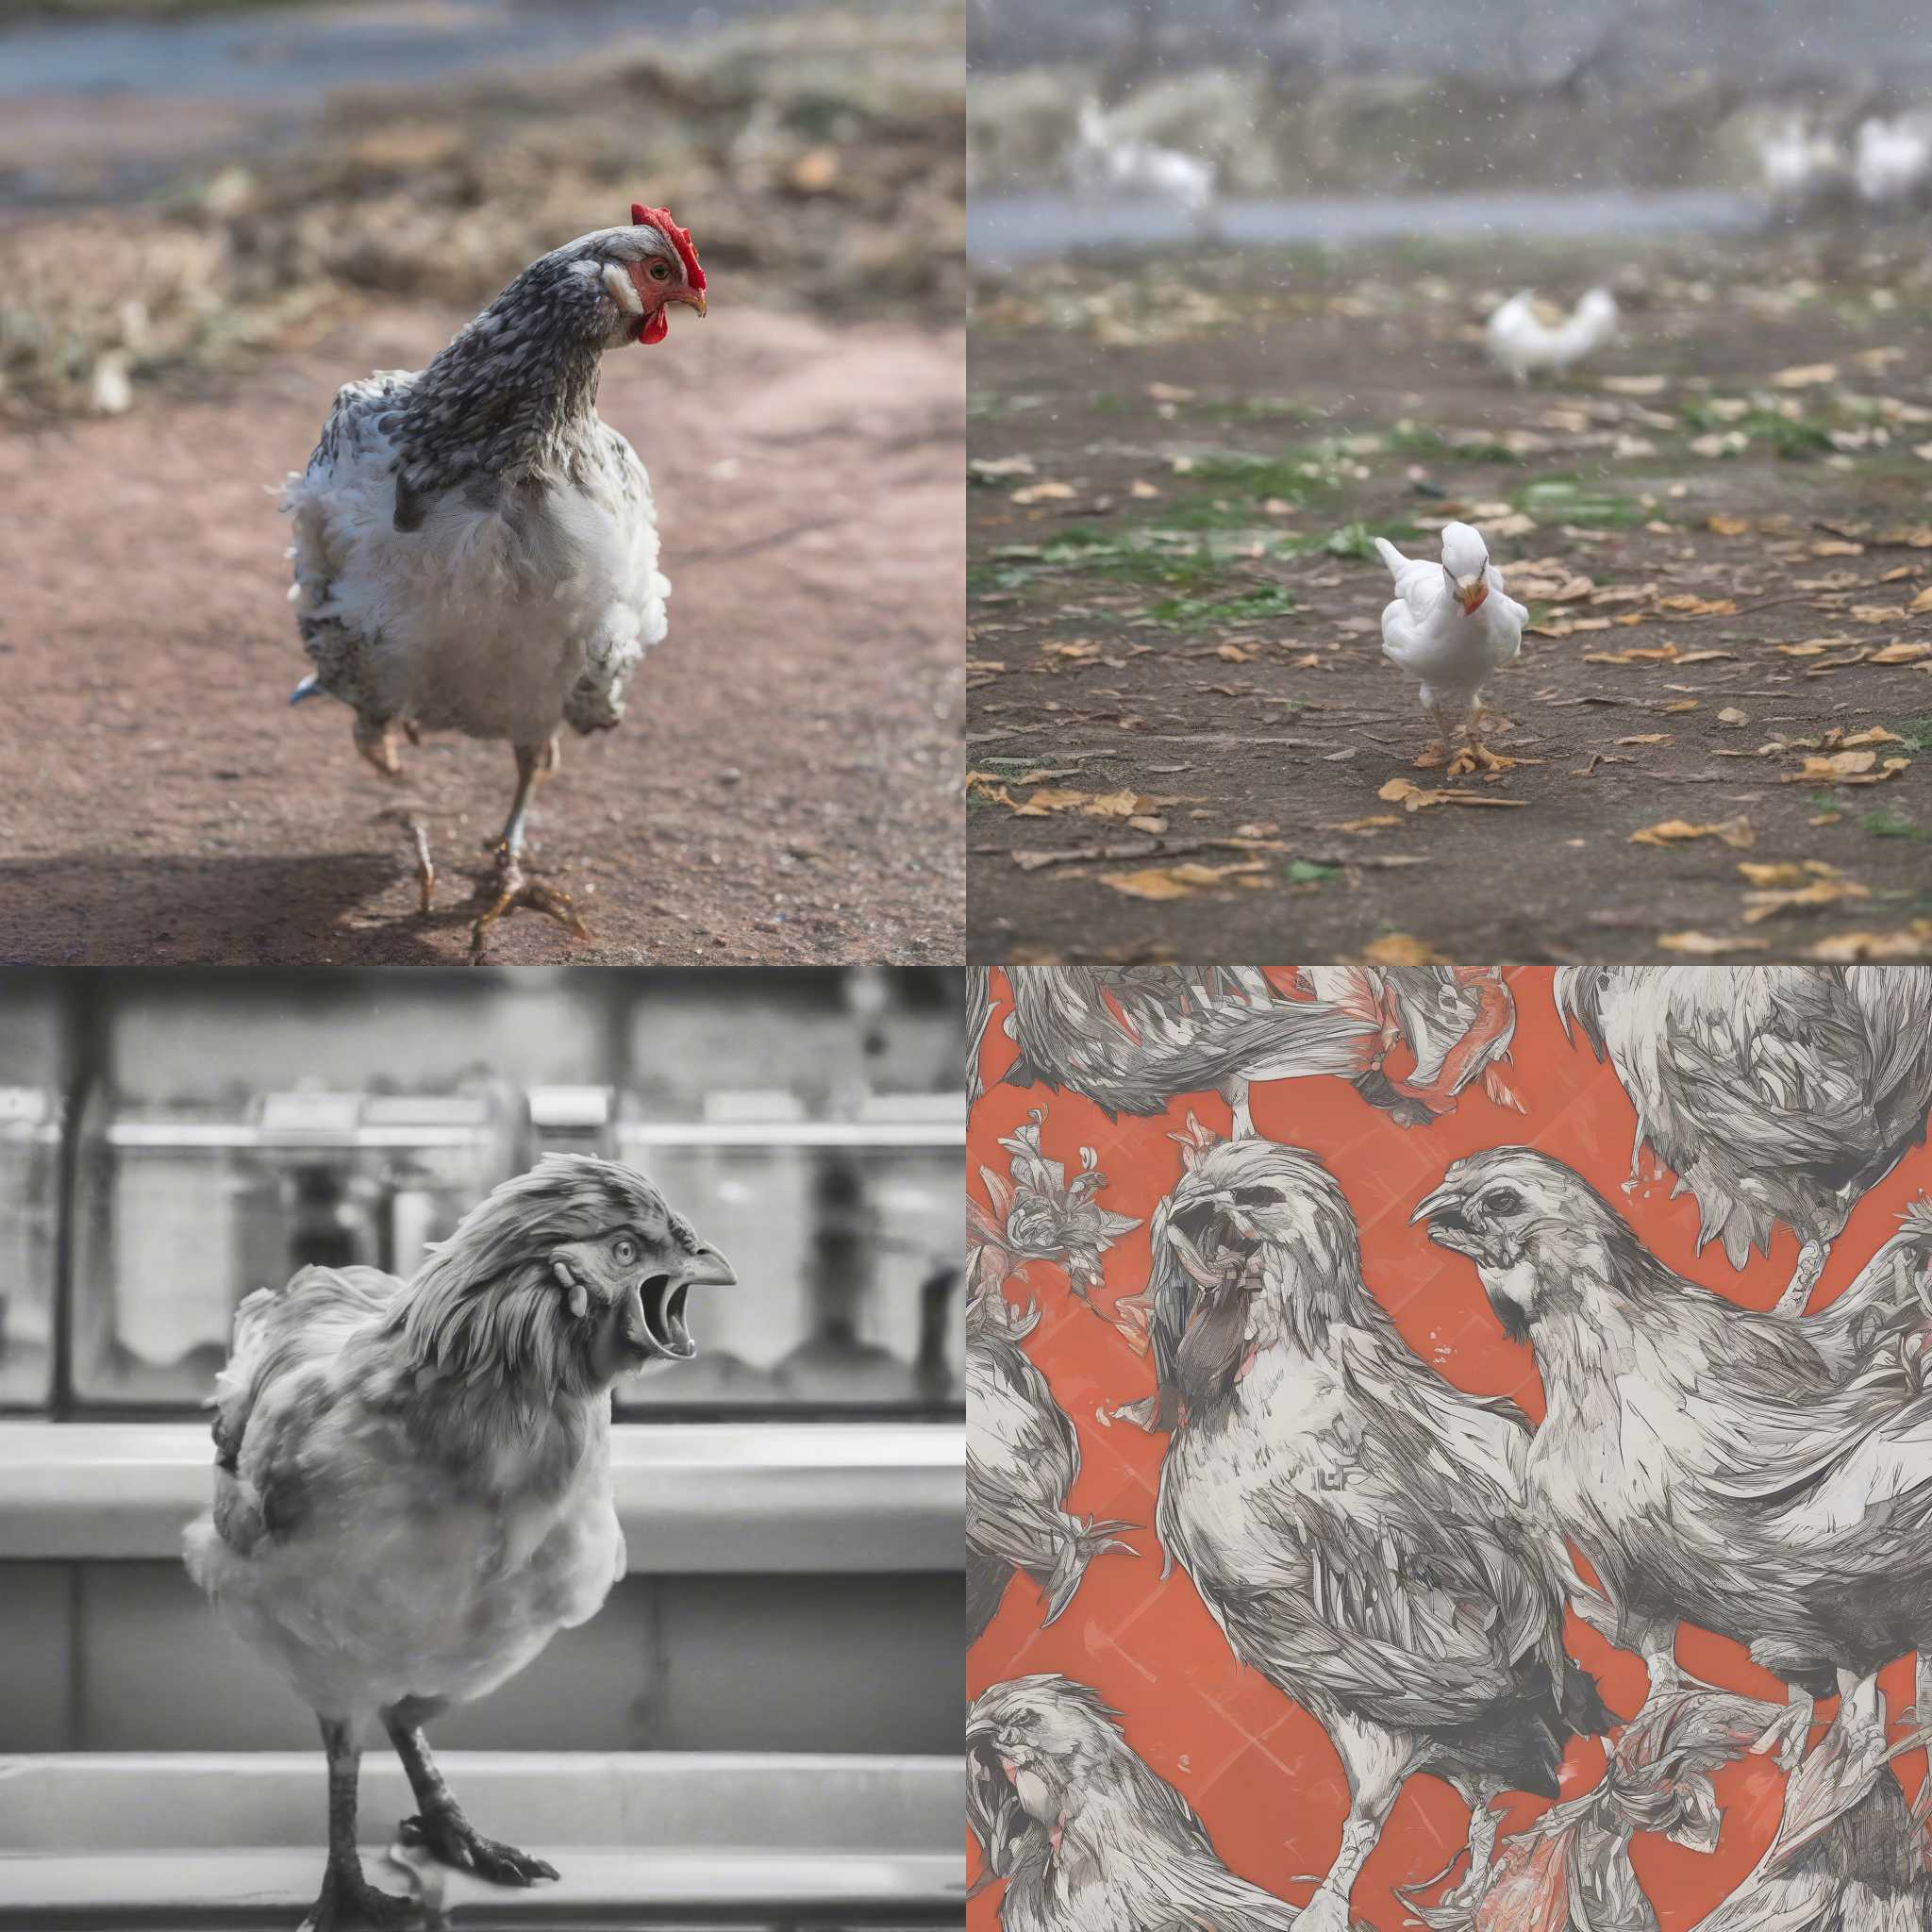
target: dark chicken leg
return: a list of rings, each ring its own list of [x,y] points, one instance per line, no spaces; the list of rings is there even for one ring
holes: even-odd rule
[[[558,1878],[558,1871],[545,1861],[477,1833],[453,1797],[433,1760],[420,1723],[437,1707],[408,1701],[384,1710],[383,1719],[421,1809],[419,1815],[403,1821],[398,1831],[404,1841],[424,1846],[446,1864],[473,1871],[482,1877],[500,1884],[528,1886],[538,1878]]]
[[[331,1932],[361,1923],[380,1929],[407,1924],[418,1915],[412,1899],[382,1891],[365,1880],[355,1831],[360,1749],[350,1723],[325,1717],[320,1719],[328,1768],[328,1861],[321,1891],[300,1932]]]
[[[539,775],[557,764],[555,741],[548,747],[518,745],[514,748],[519,779],[509,816],[495,848],[496,868],[492,897],[473,926],[472,958],[481,958],[489,927],[507,912],[524,905],[559,921],[578,939],[590,938],[567,893],[525,875],[521,864],[528,806]]]

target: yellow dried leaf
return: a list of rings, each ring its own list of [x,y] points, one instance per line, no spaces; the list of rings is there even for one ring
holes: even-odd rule
[[[1769,379],[1773,387],[1789,390],[1824,385],[1837,380],[1839,373],[1836,363],[1826,363],[1792,366],[1774,373]]]
[[[1717,838],[1734,848],[1748,849],[1755,841],[1755,836],[1746,817],[1741,815],[1724,822],[1698,825],[1681,819],[1667,820],[1631,834],[1628,841],[1661,846],[1709,837]]]
[[[1840,934],[1821,941],[1809,949],[1806,957],[1814,960],[1848,963],[1863,961],[1925,958],[1932,950],[1932,920],[1916,920],[1907,929],[1887,933],[1861,931]]]
[[[1766,862],[1739,861],[1736,869],[1750,884],[1762,888],[1801,886],[1807,878],[1806,866],[1790,861]]]
[[[1115,793],[1095,795],[1084,805],[1083,809],[1086,815],[1108,817],[1130,818],[1142,809],[1144,802],[1132,790],[1125,790]]]
[[[1126,874],[1100,874],[1101,882],[1126,896],[1155,901],[1185,898],[1234,875],[1264,872],[1267,864],[1259,859],[1214,866],[1190,862],[1164,867],[1148,867]]]
[[[1363,957],[1367,963],[1394,967],[1441,965],[1449,962],[1424,941],[1407,934],[1391,933],[1377,939],[1365,949]]]
[[[1661,935],[1657,942],[1660,949],[1693,956],[1711,956],[1740,950],[1766,950],[1771,941],[1760,938],[1719,938],[1693,931]]]
[[[1230,641],[1225,641],[1217,646],[1215,655],[1224,661],[1242,663],[1250,661],[1255,654]]]
[[[1671,734],[1658,733],[1634,735],[1620,738],[1614,741],[1620,746],[1632,746],[1662,743],[1670,741]]]
[[[1434,806],[1448,805],[1485,807],[1525,807],[1529,801],[1489,794],[1424,789],[1405,778],[1395,777],[1386,782],[1376,794],[1386,802],[1399,803],[1411,812]]]
[[[1932,656],[1932,643],[1899,640],[1874,653],[1867,661],[1878,665],[1891,665],[1915,662]]]
[[[1921,614],[1932,610],[1932,587],[1928,587],[1917,593],[1907,608],[1910,614]]]
[[[1727,537],[1747,535],[1752,527],[1747,518],[1724,514],[1715,514],[1707,519],[1707,526],[1713,533]]]
[[[1043,502],[1072,500],[1077,493],[1073,485],[1055,479],[1044,479],[1009,492],[1010,501],[1025,507]]]
[[[1745,894],[1744,923],[1754,924],[1783,912],[1814,910],[1847,900],[1869,898],[1869,888],[1855,881],[1837,877],[1818,878],[1795,890],[1757,891]]]

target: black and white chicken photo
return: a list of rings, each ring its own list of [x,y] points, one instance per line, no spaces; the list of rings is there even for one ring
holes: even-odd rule
[[[659,567],[659,533],[648,474],[629,442],[596,414],[600,360],[608,350],[664,341],[674,308],[705,316],[707,279],[690,236],[666,211],[633,204],[628,224],[583,235],[535,260],[422,372],[381,372],[341,391],[304,473],[291,478],[283,506],[294,525],[292,599],[303,643],[315,667],[295,689],[294,701],[325,694],[352,708],[355,747],[384,775],[399,771],[397,740],[442,730],[508,744],[515,758],[516,788],[472,935],[480,955],[490,925],[519,904],[532,906],[588,936],[568,896],[523,871],[526,821],[539,777],[558,764],[562,734],[610,731],[624,719],[626,691],[646,652],[666,636],[671,583]],[[418,848],[422,911],[429,912],[435,874],[425,837]]]
[[[1062,1755],[1106,1723],[1169,1785],[1226,1863],[1314,1927],[1506,1932],[1921,1932],[1932,1920],[1932,1792],[1923,1768],[1932,1507],[1932,1161],[1925,1153],[1925,974],[1918,968],[1489,969],[1510,1002],[1510,1110],[1458,1108],[1421,1134],[1341,1078],[1292,1078],[1293,1131],[1219,1131],[1230,1100],[1221,1062],[1197,1058],[1185,1091],[1101,1078],[1160,1032],[1159,968],[1083,974],[1053,1000],[1055,968],[991,974],[970,1146],[989,1150],[1050,1066],[1055,1097],[1030,1126],[1042,1160],[1093,1152],[1091,1208],[1130,1221],[1078,1276],[1063,1257],[1035,1269],[1021,1351],[1077,1442],[1079,1518],[1150,1525],[1163,1570],[1112,1561],[1100,1590],[1014,1589],[968,1653],[970,1813],[1000,1924],[1077,1924],[1085,1891]],[[1312,993],[1329,969],[1266,968],[1264,1004]],[[1016,1264],[981,1218],[986,1272]]]

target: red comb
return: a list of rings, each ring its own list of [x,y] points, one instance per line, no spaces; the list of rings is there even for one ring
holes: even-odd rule
[[[672,242],[683,263],[689,286],[697,291],[706,290],[707,281],[688,230],[675,225],[668,210],[633,203],[631,209],[632,225],[649,225],[655,227]]]

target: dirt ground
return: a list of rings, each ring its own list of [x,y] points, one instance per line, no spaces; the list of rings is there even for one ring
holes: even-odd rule
[[[1330,258],[1195,255],[988,274],[976,287],[970,374],[968,827],[972,957],[990,959],[1917,958],[1932,954],[1932,363],[1924,253],[1900,241],[1807,236],[1665,247],[1382,251]],[[1480,523],[1533,628],[1489,694],[1513,770],[1483,779],[1416,767],[1426,738],[1414,689],[1379,653],[1379,613],[1390,593],[1371,536],[1433,554],[1435,525],[1457,514]],[[1572,377],[1518,391],[1484,362],[1478,323],[1497,295],[1530,282],[1568,300],[1612,270],[1625,316],[1620,341]]]
[[[901,323],[835,328],[722,302],[661,348],[607,358],[601,409],[638,447],[655,479],[673,594],[671,634],[639,672],[620,730],[565,745],[562,770],[540,791],[531,828],[535,870],[575,893],[594,937],[585,943],[529,911],[500,923],[488,957],[501,963],[939,961],[958,957],[963,912],[958,803],[962,337]],[[386,783],[354,753],[344,708],[284,702],[306,665],[289,611],[278,484],[304,462],[337,385],[375,366],[420,366],[465,316],[398,304],[117,418],[9,431],[0,445],[0,959],[57,963],[446,963],[468,958],[470,892],[513,790],[508,748],[442,737],[406,753],[403,778]],[[421,816],[442,871],[430,913],[419,914],[406,816]]]

